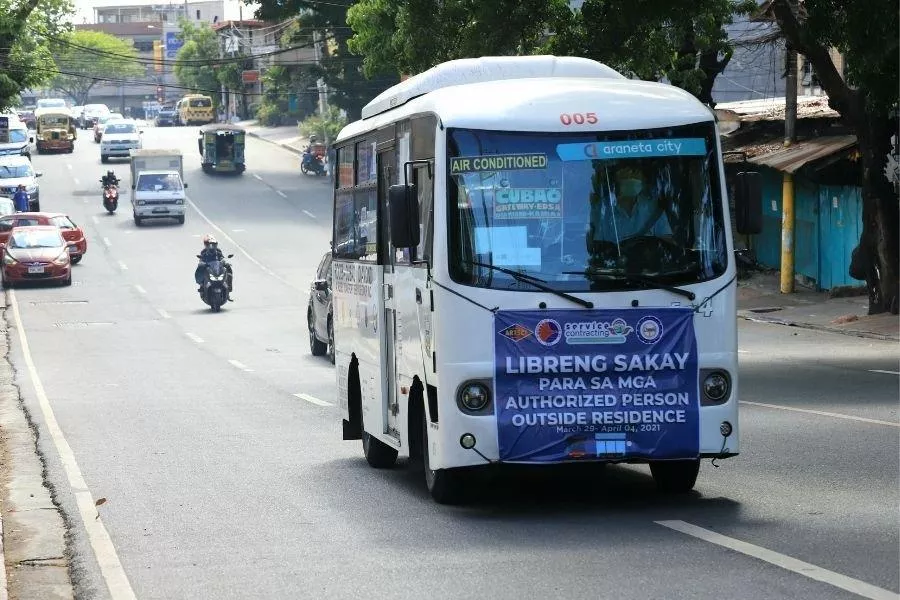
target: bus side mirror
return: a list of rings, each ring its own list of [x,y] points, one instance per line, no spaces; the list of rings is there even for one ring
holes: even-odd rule
[[[390,186],[389,190],[391,243],[396,248],[403,249],[417,247],[420,242],[419,214],[417,190],[416,185],[405,185],[399,184]]]
[[[759,172],[738,172],[735,182],[735,196],[734,200],[735,210],[735,223],[738,233],[753,235],[762,233],[763,218],[761,177]]]

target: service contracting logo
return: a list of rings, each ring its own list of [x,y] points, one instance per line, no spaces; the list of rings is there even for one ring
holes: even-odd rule
[[[617,318],[610,322],[594,321],[566,323],[564,335],[567,343],[571,345],[600,344],[622,344],[626,342],[628,337],[634,330],[623,318]]]
[[[653,316],[645,316],[637,323],[637,330],[639,338],[646,344],[652,344],[657,342],[663,336],[663,326],[661,321],[657,318]]]
[[[535,328],[535,336],[538,342],[545,346],[552,346],[558,343],[562,337],[562,329],[559,323],[552,319],[545,319],[538,322]]]

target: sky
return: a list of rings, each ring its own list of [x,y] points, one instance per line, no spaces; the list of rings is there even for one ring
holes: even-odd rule
[[[127,6],[161,4],[168,4],[170,0],[158,0],[155,2],[152,0],[74,0],[76,13],[73,19],[73,23],[82,23],[86,21],[88,23],[93,23],[93,10],[95,6]],[[252,19],[257,5],[245,5],[239,0],[224,0],[225,10],[223,20],[238,20],[242,9],[244,19]]]

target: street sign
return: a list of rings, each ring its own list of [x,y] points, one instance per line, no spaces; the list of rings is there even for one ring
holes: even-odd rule
[[[166,57],[171,59],[175,58],[178,52],[184,43],[183,40],[178,39],[178,32],[166,32],[165,37],[165,43]]]
[[[255,83],[259,81],[260,75],[260,70],[243,70],[242,73],[242,79],[243,83]]]

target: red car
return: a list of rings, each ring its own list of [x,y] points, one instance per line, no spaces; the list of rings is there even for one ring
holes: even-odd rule
[[[0,270],[4,287],[8,288],[16,283],[32,281],[55,281],[67,286],[72,284],[71,261],[68,253],[75,247],[63,239],[61,231],[57,226],[18,226],[11,231],[6,243],[0,245],[2,249],[2,266]]]
[[[5,243],[13,227],[34,226],[57,226],[61,230],[63,237],[67,242],[75,244],[76,248],[72,249],[71,258],[72,265],[80,262],[87,250],[87,242],[83,230],[78,226],[66,215],[62,213],[38,212],[21,212],[0,217],[0,243]]]

